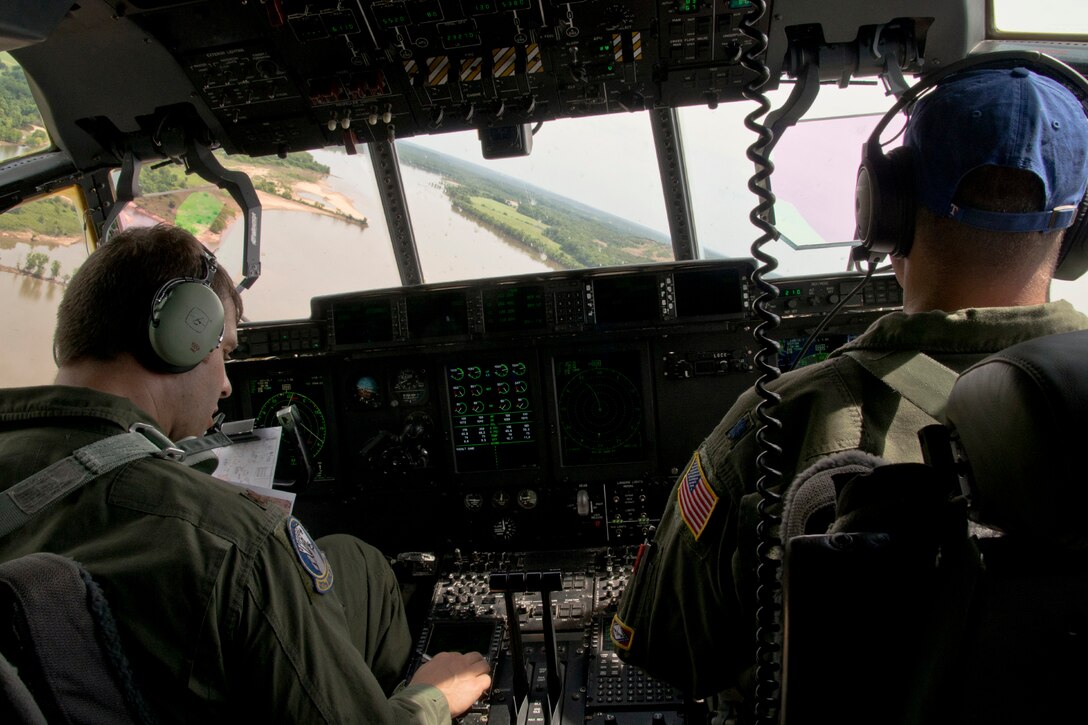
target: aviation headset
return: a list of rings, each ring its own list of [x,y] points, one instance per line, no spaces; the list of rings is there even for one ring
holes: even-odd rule
[[[855,210],[858,238],[870,256],[882,255],[905,256],[909,253],[914,233],[914,217],[917,203],[912,155],[908,148],[898,147],[884,155],[879,136],[896,115],[918,99],[922,94],[952,76],[977,69],[1023,67],[1059,82],[1077,98],[1088,116],[1088,82],[1076,71],[1052,57],[1037,52],[1001,51],[961,60],[926,76],[902,95],[876,126],[864,145],[856,183]],[[1066,229],[1054,278],[1075,281],[1088,267],[1088,193],[1078,204],[1073,224]]]
[[[211,285],[219,264],[211,252],[202,248],[201,254],[203,277],[180,277],[169,280],[158,289],[153,298],[147,329],[151,352],[150,361],[155,368],[169,373],[182,373],[192,369],[222,342],[225,314],[222,302]]]

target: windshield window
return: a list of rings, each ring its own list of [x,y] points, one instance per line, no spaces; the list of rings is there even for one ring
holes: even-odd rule
[[[88,242],[82,225],[83,207],[78,190],[70,188],[45,197],[25,202],[0,216],[0,298],[5,313],[0,321],[0,336],[8,350],[19,353],[0,356],[0,378],[7,387],[51,384],[57,372],[51,351],[57,309],[68,281],[88,255]]]
[[[1083,0],[1038,0],[1029,3],[1022,0],[991,0],[993,24],[996,30],[1005,33],[1043,33],[1063,36],[1088,35],[1088,17]]]
[[[224,165],[249,171],[262,201],[261,276],[244,294],[246,317],[251,320],[295,319],[309,317],[311,297],[342,292],[400,286],[400,280],[367,146],[361,144],[357,155],[349,155],[339,149],[323,149],[288,155],[286,161],[276,157],[224,159]],[[239,280],[242,267],[243,225],[239,219],[227,228],[223,236],[223,253],[232,276]]]
[[[775,205],[776,225],[783,238],[763,247],[780,262],[773,276],[844,273],[854,237],[854,190],[862,145],[892,101],[880,84],[868,83],[841,88],[831,85],[822,86],[816,101],[802,121],[785,132],[774,150],[771,187],[777,197]],[[703,257],[750,256],[751,245],[760,233],[747,218],[757,199],[745,186],[754,169],[745,152],[756,135],[743,127],[743,119],[755,106],[754,102],[737,102],[713,110],[703,107],[684,108],[680,112],[698,238]],[[1051,299],[1065,299],[1079,309],[1088,312],[1088,287],[1083,281],[1053,281]],[[900,145],[904,116],[891,122],[882,137],[886,151]],[[788,97],[788,86],[768,94],[775,109]],[[738,129],[742,132],[722,133],[722,129]]]
[[[243,292],[246,320],[257,321],[307,318],[310,314],[310,299],[315,296],[355,290],[399,286],[399,278],[369,158],[364,148],[354,157],[333,148],[289,154],[283,159],[274,156],[257,158],[216,155],[225,167],[246,172],[251,177],[262,205],[261,274],[251,288]],[[139,177],[141,195],[121,215],[122,226],[174,222],[190,231],[218,256],[233,279],[241,281],[243,266],[243,214],[228,193],[195,175],[186,175],[180,164],[143,165]]]
[[[51,144],[40,113],[31,92],[24,71],[8,52],[0,52],[0,162],[30,154],[48,148]]]
[[[463,132],[410,138],[396,144],[425,281],[432,282],[526,273],[536,271],[620,265],[670,260],[673,256],[651,129],[646,112],[586,118],[546,122],[533,138],[530,156],[484,161],[477,132]]]
[[[775,195],[775,223],[783,238],[763,248],[779,260],[779,276],[845,272],[854,233],[854,187],[861,146],[880,116],[892,104],[880,84],[869,82],[847,86],[824,85],[803,120],[783,133],[770,157],[775,165],[770,186]],[[680,118],[698,239],[703,257],[750,257],[752,243],[761,233],[748,218],[758,199],[746,186],[755,168],[745,154],[757,135],[744,127],[744,117],[756,108],[755,102],[744,101],[721,105],[717,108],[695,107],[681,109]],[[768,94],[773,109],[782,105],[790,93],[789,85]]]

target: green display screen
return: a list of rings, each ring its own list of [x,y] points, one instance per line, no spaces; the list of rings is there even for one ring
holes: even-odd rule
[[[403,2],[393,2],[389,3],[372,5],[372,10],[380,27],[391,28],[399,26],[408,25],[410,21],[408,14]]]
[[[443,47],[449,49],[476,46],[480,45],[481,41],[480,34],[474,21],[462,21],[462,22],[440,23],[438,27]]]

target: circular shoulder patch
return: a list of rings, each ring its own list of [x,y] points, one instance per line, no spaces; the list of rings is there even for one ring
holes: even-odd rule
[[[333,583],[333,573],[326,558],[302,524],[295,516],[289,516],[286,523],[288,537],[295,550],[303,569],[312,580],[315,591],[319,594],[324,594],[331,590]]]

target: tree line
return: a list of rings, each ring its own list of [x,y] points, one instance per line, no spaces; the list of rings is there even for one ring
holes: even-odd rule
[[[24,73],[9,55],[5,53],[0,55],[0,142],[28,145],[34,148],[48,146],[48,137],[39,128],[43,123],[40,113],[34,100]]]
[[[672,258],[672,251],[666,240],[652,237],[630,222],[555,194],[535,188],[452,157],[411,144],[398,144],[398,156],[404,163],[441,176],[445,179],[444,190],[456,210],[516,242],[545,254],[553,263],[565,268],[594,267],[630,264]],[[474,199],[491,199],[516,209],[516,213],[541,223],[546,228],[538,231],[511,222],[483,208]]]

